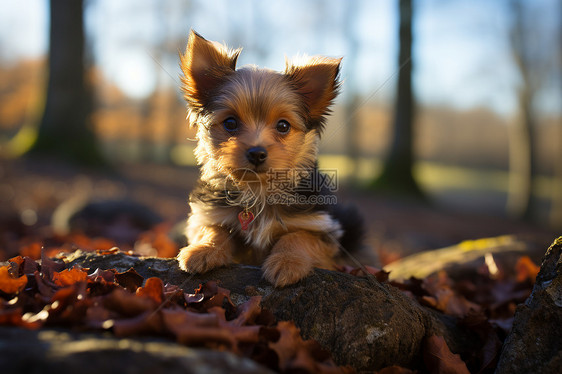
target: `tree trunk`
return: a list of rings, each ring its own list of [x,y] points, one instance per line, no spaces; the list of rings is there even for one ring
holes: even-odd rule
[[[349,183],[353,185],[359,181],[358,171],[359,167],[360,150],[358,142],[359,136],[359,125],[357,117],[358,111],[361,104],[358,92],[358,80],[356,76],[355,79],[347,79],[346,84],[349,94],[346,98],[345,105],[345,151],[350,161],[348,168],[349,177],[348,178]],[[354,29],[358,13],[358,2],[354,0],[347,1],[344,19],[344,26],[347,36],[348,52],[346,56],[347,67],[353,71],[357,68],[357,59],[359,47],[359,42]]]
[[[508,206],[508,211],[513,217],[530,220],[534,217],[534,209],[535,205],[533,193],[533,180],[536,174],[534,142],[534,135],[535,121],[532,112],[532,95],[527,87],[521,87],[519,94],[519,103],[520,113],[519,117],[512,126],[511,132],[509,162],[510,160],[510,172]]]
[[[400,0],[399,6],[400,12],[399,38],[400,42],[398,64],[399,62],[398,89],[395,104],[395,115],[392,136],[392,140],[388,156],[384,164],[382,173],[374,183],[374,187],[383,190],[420,197],[424,196],[413,176],[413,121],[415,113],[412,89],[412,73],[413,67],[411,55],[413,38],[412,33],[413,5],[411,0]]]
[[[555,229],[562,230],[562,162],[558,161],[559,162],[555,162],[554,169],[554,187],[552,190],[552,203],[550,215],[550,220],[551,226]],[[562,160],[562,126],[558,126],[557,133],[558,135],[557,160]]]
[[[83,8],[83,0],[50,0],[50,32],[49,77],[47,91],[46,105],[40,125],[36,142],[31,149],[32,153],[51,156],[67,161],[90,165],[103,165],[103,159],[97,145],[90,117],[92,109],[92,96],[85,78]]]
[[[534,133],[536,126],[536,120],[533,108],[533,104],[537,89],[538,83],[533,73],[535,67],[532,60],[535,56],[531,52],[527,33],[528,29],[524,18],[525,14],[521,0],[514,0],[511,4],[514,19],[510,35],[511,48],[512,56],[521,79],[517,94],[518,98],[519,116],[513,126],[510,142],[510,175],[508,205],[508,213],[516,218],[530,220],[534,218],[536,202],[534,195],[533,181],[536,174],[536,161],[534,141]]]

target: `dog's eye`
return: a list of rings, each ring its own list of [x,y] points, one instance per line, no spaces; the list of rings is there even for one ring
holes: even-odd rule
[[[229,117],[223,123],[223,128],[229,132],[234,132],[238,130],[239,126],[237,121],[235,118]]]
[[[278,132],[284,134],[288,133],[290,129],[290,125],[287,121],[283,120],[282,120],[277,123],[276,128]]]

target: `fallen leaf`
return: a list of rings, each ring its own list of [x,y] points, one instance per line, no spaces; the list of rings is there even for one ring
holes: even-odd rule
[[[101,300],[104,307],[123,316],[136,316],[145,312],[156,310],[157,305],[152,298],[139,297],[121,288],[116,288]]]
[[[34,274],[35,283],[37,287],[38,294],[43,297],[42,298],[46,300],[50,300],[52,296],[55,292],[55,289],[51,286],[55,285],[52,283],[48,284],[45,280],[45,277],[41,276],[41,274],[38,270]]]
[[[160,313],[151,311],[148,311],[132,318],[115,320],[114,319],[112,327],[114,334],[119,337],[135,335],[154,334],[162,334],[164,331],[162,319]]]
[[[24,260],[22,265],[20,265],[20,274],[32,274],[39,270],[39,266],[37,262],[31,258],[26,256],[23,257]]]
[[[141,234],[139,238],[138,243],[148,245],[152,248],[156,250],[158,257],[162,257],[169,258],[174,257],[178,254],[179,248],[177,244],[172,240],[168,234],[170,230],[170,224],[166,223],[162,223],[153,227],[150,231],[145,232]]]
[[[479,349],[465,357],[467,364],[473,368],[479,368],[478,372],[480,373],[487,372],[494,369],[497,363],[502,344],[495,330],[487,317],[484,313],[477,313],[475,314],[471,314],[459,321],[460,326],[474,333],[478,336],[480,342]]]
[[[286,369],[295,355],[298,348],[296,344],[297,339],[300,335],[299,331],[294,324],[294,323],[286,321],[279,321],[278,326],[280,334],[279,340],[273,343],[269,343],[269,347],[275,351],[279,359],[279,367],[282,371]]]
[[[409,369],[393,365],[395,366],[390,366],[382,369],[376,372],[376,374],[415,374],[416,372]]]
[[[540,269],[540,267],[535,264],[528,256],[523,256],[518,259],[515,268],[517,275],[517,281],[519,282],[530,281],[533,285],[537,275]]]
[[[108,251],[116,247],[116,243],[114,241],[104,238],[91,238],[85,235],[76,233],[69,236],[67,240],[73,242],[74,246],[88,251]]]
[[[164,285],[161,279],[155,277],[151,277],[146,280],[144,287],[141,287],[136,290],[136,295],[138,296],[151,298],[153,300],[158,304],[162,303],[164,299]]]
[[[187,304],[194,304],[202,302],[204,299],[204,295],[200,293],[198,294],[191,294],[185,293],[184,296],[185,300]]]
[[[34,330],[40,328],[43,324],[39,322],[30,322],[26,321],[22,318],[23,312],[21,308],[10,309],[4,310],[0,309],[0,325],[15,326],[22,327],[28,329]]]
[[[380,269],[367,265],[360,267],[354,267],[347,265],[342,265],[340,266],[336,266],[336,269],[341,272],[347,273],[352,275],[365,277],[366,276],[374,276],[380,283],[388,281],[389,275],[390,273]]]
[[[188,329],[195,326],[202,327],[219,327],[219,319],[216,314],[204,313],[197,313],[181,309],[173,309],[175,310],[162,309],[163,321],[169,331],[176,334],[181,331]]]
[[[194,345],[203,345],[212,348],[212,347],[225,346],[232,349],[237,345],[234,337],[231,332],[227,329],[216,327],[218,328],[200,327],[192,327],[192,328],[184,330],[176,336],[178,342],[182,344],[193,346]]]
[[[37,260],[41,258],[42,248],[42,244],[38,242],[34,242],[30,244],[22,247],[21,247],[19,252],[21,256],[28,257],[33,258],[31,259]]]
[[[423,347],[423,357],[426,367],[431,374],[470,374],[464,362],[463,362],[458,354],[453,354],[449,349],[443,337],[434,335],[433,335],[425,339]]]
[[[64,263],[62,262],[55,261],[48,257],[45,250],[42,250],[41,259],[41,272],[44,277],[48,280],[53,281],[53,274],[56,272],[61,272],[66,268]]]
[[[463,317],[467,315],[471,312],[477,312],[481,311],[481,307],[477,304],[471,302],[461,295],[455,292],[451,287],[452,280],[450,280],[445,272],[440,272],[435,276],[423,279],[422,286],[429,296],[421,296],[420,301],[430,306],[447,314],[459,317]]]
[[[230,291],[226,289],[222,288],[218,286],[217,282],[213,281],[209,281],[200,285],[199,288],[195,291],[195,295],[204,294],[204,300],[200,303],[191,304],[191,306],[199,310],[207,310],[211,308],[216,306],[225,308],[230,315],[236,307],[230,298]]]
[[[248,301],[241,305],[237,308],[238,314],[236,318],[232,322],[231,320],[231,325],[236,326],[240,326],[248,324],[253,324],[261,311],[260,304],[261,300],[261,296],[252,296]]]
[[[143,284],[144,278],[133,269],[135,268],[131,268],[124,272],[115,274],[115,278],[117,283],[124,288],[131,292],[136,292],[137,289]]]
[[[0,291],[1,291],[7,294],[14,294],[18,293],[23,290],[27,283],[28,279],[26,275],[21,275],[23,276],[17,278],[13,278],[10,274],[9,270],[9,266],[2,266],[0,269]]]
[[[115,271],[109,270],[103,270],[99,268],[97,268],[93,273],[87,276],[88,279],[93,282],[114,283],[115,281]]]
[[[60,272],[53,272],[53,277],[52,279],[55,284],[62,287],[66,287],[78,282],[84,282],[89,278],[86,270],[80,268],[74,267],[73,268],[64,270]]]
[[[44,309],[44,311],[48,312],[48,322],[51,324],[76,326],[83,324],[88,309],[92,303],[91,299],[87,298],[86,287],[86,282],[77,282],[69,286],[59,289],[52,297],[50,305],[47,305]]]
[[[180,287],[175,285],[165,284],[164,287],[164,299],[167,305],[171,305],[175,304],[180,306],[185,307],[186,305],[185,295],[183,291]]]
[[[8,261],[12,266],[12,263],[19,266],[20,265],[24,262],[24,258],[20,255],[17,256],[12,258],[11,257]]]

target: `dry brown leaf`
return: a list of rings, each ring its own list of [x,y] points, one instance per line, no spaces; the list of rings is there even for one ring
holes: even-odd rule
[[[104,307],[123,316],[136,316],[147,311],[153,311],[157,306],[157,305],[152,298],[138,297],[122,288],[117,288],[102,299],[102,303]]]
[[[481,308],[479,305],[468,300],[463,296],[454,291],[451,286],[452,281],[450,280],[445,272],[441,272],[436,276],[427,278],[422,281],[422,287],[430,296],[421,296],[420,300],[427,305],[428,305],[447,314],[459,317],[463,317],[472,312],[480,312]]]
[[[230,324],[233,326],[240,326],[255,323],[255,318],[259,315],[261,311],[260,304],[261,300],[261,296],[253,296],[246,302],[238,307],[238,315]]]
[[[137,289],[136,292],[136,296],[147,297],[153,300],[158,304],[161,304],[164,299],[164,285],[161,279],[154,277],[146,279],[145,286]]]
[[[42,248],[42,244],[38,242],[34,242],[32,243],[21,247],[19,252],[21,256],[28,257],[32,258],[32,259],[36,260],[41,258]]]
[[[28,279],[26,275],[22,275],[21,277],[15,278],[12,277],[9,271],[9,266],[0,267],[0,291],[1,291],[7,294],[14,294],[18,293],[23,290],[27,283]]]
[[[145,243],[149,245],[156,250],[158,257],[162,257],[167,258],[175,257],[178,253],[179,249],[178,245],[172,240],[168,234],[170,230],[170,224],[166,223],[161,224],[157,225],[150,230],[141,234],[138,241],[140,243]]]
[[[47,280],[52,281],[53,279],[53,274],[56,272],[61,272],[66,268],[64,262],[55,261],[48,256],[43,249],[41,256],[41,272],[43,277]]]
[[[147,334],[164,334],[164,327],[160,313],[152,311],[148,311],[144,313],[131,318],[125,319],[114,320],[112,328],[115,335],[119,337],[130,336],[135,336]]]
[[[534,284],[537,275],[540,269],[540,267],[535,264],[528,256],[523,256],[518,259],[515,268],[517,275],[517,281],[520,282],[529,281]]]
[[[122,287],[126,289],[131,292],[135,292],[143,284],[144,278],[133,269],[135,268],[131,268],[124,272],[115,274],[115,278],[118,284]]]
[[[297,327],[292,322],[284,321],[280,321],[277,326],[280,333],[279,341],[273,343],[269,343],[269,347],[276,352],[279,359],[279,367],[282,371],[288,368],[298,349],[298,338],[300,338],[300,333]]]
[[[60,272],[53,272],[53,277],[52,279],[55,284],[62,287],[66,287],[78,282],[84,282],[88,279],[88,275],[86,270],[80,268],[72,267],[74,268],[64,270]]]
[[[415,374],[416,372],[409,369],[394,365],[394,366],[387,367],[380,370],[375,373],[377,374]]]
[[[426,367],[431,374],[470,374],[464,362],[458,354],[453,354],[449,349],[443,337],[435,335],[433,335],[425,339],[423,349],[423,356]]]

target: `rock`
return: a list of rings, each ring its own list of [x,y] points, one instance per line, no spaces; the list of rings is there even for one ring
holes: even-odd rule
[[[541,373],[545,374],[549,373],[556,374],[560,373],[562,366],[562,337],[561,333],[562,323],[562,237],[559,237],[550,247],[544,257],[532,293],[524,304],[518,306],[515,314],[513,327],[505,342],[495,374]]]
[[[513,236],[499,236],[501,237],[484,238],[476,240],[468,240],[453,246],[430,251],[425,251],[402,258],[385,266],[384,270],[390,272],[390,280],[403,280],[412,277],[423,279],[444,269],[453,276],[466,277],[468,272],[481,267],[485,262],[485,257],[493,254],[495,262],[502,264],[504,269],[513,268],[516,260],[524,253],[528,252],[529,246],[522,240]],[[505,265],[505,260],[511,260],[510,265]]]
[[[299,327],[304,338],[314,339],[331,352],[338,365],[350,365],[359,370],[375,370],[393,365],[409,367],[421,367],[420,348],[424,338],[433,334],[444,336],[451,350],[456,353],[473,349],[478,340],[474,335],[458,329],[452,318],[422,307],[390,285],[377,282],[374,278],[362,278],[343,273],[317,269],[308,277],[293,285],[278,290],[262,278],[261,268],[241,265],[232,265],[214,270],[202,275],[190,275],[180,270],[175,259],[143,258],[128,256],[122,253],[100,256],[93,253],[76,252],[66,259],[68,267],[79,264],[92,270],[97,268],[124,271],[132,267],[144,277],[159,277],[166,283],[174,284],[191,293],[201,283],[211,280],[218,280],[221,286],[231,291],[231,297],[235,303],[243,302],[255,295],[263,295],[262,306],[270,309],[278,320],[292,320]]]
[[[121,245],[133,245],[139,234],[150,229],[156,225],[163,222],[162,218],[148,207],[137,201],[125,199],[113,200],[91,200],[81,197],[69,199],[61,204],[53,213],[52,222],[53,230],[59,235],[65,235],[69,233],[81,233],[89,237],[102,237],[110,239]]]
[[[33,373],[56,374],[149,373],[190,373],[194,374],[213,373],[243,373],[266,374],[272,372],[250,360],[225,352],[189,348],[167,341],[155,339],[121,339],[108,335],[71,332],[53,329],[43,329],[35,331],[2,327],[0,331],[0,367],[3,374],[14,374]]]

